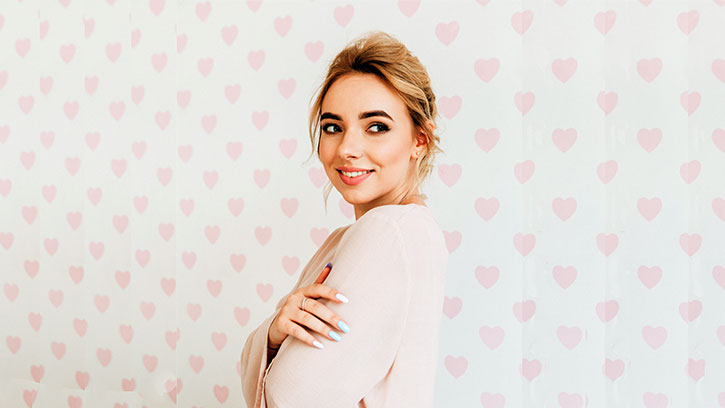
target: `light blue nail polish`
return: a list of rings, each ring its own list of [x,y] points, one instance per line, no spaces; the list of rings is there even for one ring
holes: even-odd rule
[[[339,293],[337,295],[336,293],[336,298],[343,302],[344,303],[348,303],[349,301],[347,297]]]
[[[338,342],[342,340],[340,336],[335,332],[334,331],[330,331],[329,333],[330,337],[331,337],[337,341],[339,341]]]
[[[343,332],[347,333],[351,330],[350,329],[346,323],[342,321],[340,321],[339,320],[338,325]]]

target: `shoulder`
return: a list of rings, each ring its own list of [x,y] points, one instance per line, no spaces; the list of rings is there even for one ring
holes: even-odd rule
[[[384,205],[372,209],[367,212],[354,223],[345,228],[343,239],[347,240],[359,235],[365,235],[369,238],[374,237],[392,239],[406,246],[414,243],[417,248],[423,249],[438,246],[444,241],[442,232],[431,211],[428,207],[419,205]]]

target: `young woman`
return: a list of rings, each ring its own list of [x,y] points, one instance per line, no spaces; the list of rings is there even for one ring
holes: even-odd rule
[[[448,252],[441,231],[418,188],[431,172],[440,139],[434,133],[437,110],[427,71],[402,43],[384,32],[372,32],[352,42],[334,58],[310,114],[310,139],[331,183],[324,191],[325,204],[332,186],[354,207],[356,222],[333,231],[309,261],[292,291],[278,302],[275,312],[249,335],[241,355],[243,395],[249,407],[291,408],[432,407]]]

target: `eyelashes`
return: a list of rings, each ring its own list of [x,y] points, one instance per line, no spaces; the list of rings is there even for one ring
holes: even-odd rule
[[[386,125],[383,123],[378,122],[371,124],[370,128],[375,127],[376,127],[380,130],[372,132],[375,134],[378,134],[386,132],[390,130],[390,128]],[[333,127],[339,128],[339,126],[335,124],[331,123],[327,123],[329,124],[322,125],[322,127],[321,128],[323,132],[327,134],[335,133],[337,132],[331,132],[327,131],[327,128],[330,127],[335,126]]]

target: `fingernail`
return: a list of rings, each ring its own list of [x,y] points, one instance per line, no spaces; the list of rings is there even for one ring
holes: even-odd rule
[[[340,336],[336,332],[332,331],[329,332],[330,337],[331,337],[337,341],[339,341],[338,342],[342,340]]]
[[[338,325],[343,331],[343,332],[347,333],[351,330],[350,329],[346,323],[342,321],[340,321],[339,320]]]
[[[332,266],[333,265],[329,262],[328,262],[325,267],[328,268],[328,267],[331,268]]]
[[[347,303],[349,302],[348,298],[343,295],[339,293],[337,295],[336,293],[336,298],[343,302],[343,303]]]
[[[313,345],[318,348],[320,349],[324,348],[323,344],[316,340],[314,342],[313,340]]]

